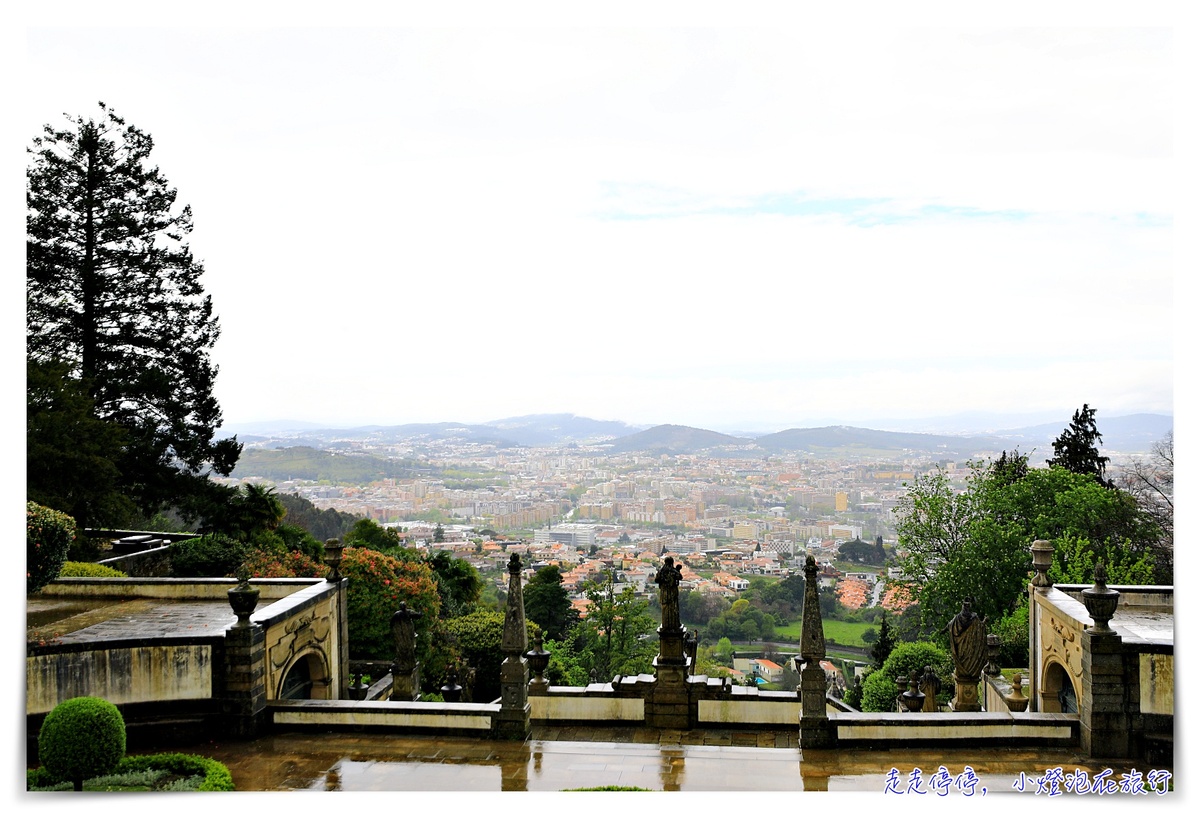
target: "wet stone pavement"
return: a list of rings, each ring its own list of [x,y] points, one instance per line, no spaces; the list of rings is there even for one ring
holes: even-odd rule
[[[443,737],[397,736],[375,733],[285,733],[245,742],[214,742],[203,746],[158,748],[201,753],[227,764],[240,791],[448,792],[553,791],[618,785],[661,791],[750,791],[885,792],[889,771],[896,767],[900,789],[907,788],[913,769],[920,769],[925,782],[943,765],[951,778],[959,776],[969,764],[977,781],[970,793],[950,787],[951,795],[1017,794],[1022,772],[1028,781],[1023,792],[1037,793],[1033,779],[1059,766],[1068,774],[1080,769],[1092,776],[1107,766],[1060,750],[1004,750],[799,751],[796,731],[743,732],[718,730],[660,731],[641,728],[558,727],[536,728],[530,741],[512,742]]]

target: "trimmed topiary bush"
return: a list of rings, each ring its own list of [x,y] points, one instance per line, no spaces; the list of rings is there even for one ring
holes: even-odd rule
[[[126,736],[124,720],[117,708],[105,700],[94,697],[78,697],[61,702],[47,716],[39,733],[38,750],[42,765],[50,774],[73,783],[75,791],[82,791],[83,780],[113,771],[125,754]]]
[[[126,573],[107,566],[89,562],[77,562],[67,561],[63,565],[58,577],[116,578],[128,578]]]
[[[58,577],[76,533],[76,524],[74,519],[68,515],[33,502],[27,502],[27,594],[36,593]]]
[[[237,567],[243,562],[250,550],[247,545],[220,534],[211,534],[174,543],[169,549],[172,577],[224,577],[233,576]]]

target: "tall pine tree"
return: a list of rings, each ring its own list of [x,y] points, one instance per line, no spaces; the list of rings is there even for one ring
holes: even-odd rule
[[[214,439],[222,417],[213,389],[217,369],[209,355],[220,331],[210,300],[199,283],[203,268],[193,257],[187,241],[193,227],[190,206],[176,207],[176,191],[149,161],[153,140],[101,103],[98,118],[68,117],[68,128],[47,127],[31,148],[27,177],[27,356],[37,363],[63,363],[94,403],[95,417],[116,423],[125,430],[126,442],[116,462],[121,488],[147,515],[169,504],[196,511],[215,498],[208,473],[229,475],[242,449],[236,438]]]
[[[1046,461],[1050,466],[1058,465],[1074,473],[1093,476],[1100,484],[1111,488],[1113,484],[1104,475],[1109,458],[1099,455],[1098,445],[1103,442],[1095,422],[1095,411],[1085,403],[1082,408],[1074,413],[1071,423],[1053,443],[1054,457]]]

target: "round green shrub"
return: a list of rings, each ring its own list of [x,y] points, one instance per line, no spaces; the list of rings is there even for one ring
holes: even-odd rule
[[[73,782],[76,790],[82,790],[82,780],[111,772],[126,753],[126,736],[124,720],[117,708],[105,700],[94,697],[78,697],[61,702],[47,716],[39,733],[38,750],[42,765],[53,775]]]
[[[227,536],[219,534],[210,534],[173,543],[169,552],[172,577],[221,577],[232,576],[249,552],[248,546]]]
[[[895,700],[898,692],[894,679],[901,675],[909,677],[914,670],[923,676],[925,666],[931,666],[942,682],[939,697],[944,699],[953,693],[953,663],[947,651],[930,642],[905,642],[897,645],[884,663],[881,669],[869,675],[864,683],[861,710],[865,712],[889,712],[896,709]]]
[[[68,515],[33,502],[27,502],[27,594],[36,593],[58,577],[76,533],[76,522]]]
[[[79,562],[67,561],[63,565],[58,577],[116,578],[127,578],[127,574],[111,567],[89,562]]]

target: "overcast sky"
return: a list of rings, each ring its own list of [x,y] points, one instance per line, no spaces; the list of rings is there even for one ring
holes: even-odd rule
[[[1177,162],[1173,146],[1176,81],[1170,28],[808,25],[784,20],[762,27],[584,26],[304,28],[29,28],[26,97],[20,115],[28,139],[64,114],[92,114],[99,99],[155,138],[154,159],[195,213],[193,245],[222,324],[217,391],[228,424],[286,418],[328,423],[480,422],[527,413],[570,412],[595,418],[733,429],[761,429],[974,411],[1039,413],[1063,419],[1086,401],[1105,415],[1172,411],[1174,369],[1172,243]]]

